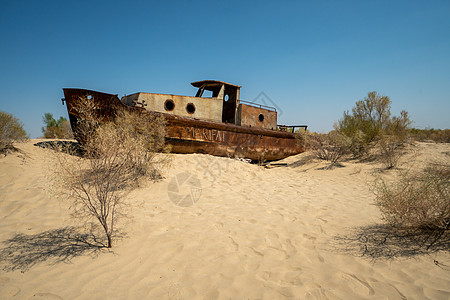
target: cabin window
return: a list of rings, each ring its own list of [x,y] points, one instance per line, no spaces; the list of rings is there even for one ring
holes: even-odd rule
[[[226,94],[224,98],[224,99],[226,102],[229,101],[230,96],[227,94]]]
[[[264,120],[264,116],[261,112],[258,117],[258,120],[261,122],[265,121]]]
[[[173,111],[175,106],[175,104],[173,100],[171,99],[167,99],[164,104],[164,107],[166,111]]]
[[[190,114],[193,114],[194,113],[196,109],[194,104],[192,103],[188,103],[186,107],[186,111]]]
[[[213,91],[200,88],[197,93],[195,97],[199,97],[208,98],[217,97],[213,95]]]
[[[213,96],[213,91],[207,90],[205,90],[202,96],[204,98],[212,98]]]

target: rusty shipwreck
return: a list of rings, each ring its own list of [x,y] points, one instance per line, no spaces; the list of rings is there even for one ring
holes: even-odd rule
[[[304,151],[294,132],[296,127],[302,127],[306,129],[306,125],[286,126],[277,124],[277,112],[275,108],[254,103],[240,100],[240,86],[214,80],[206,80],[191,83],[198,89],[194,97],[176,95],[138,92],[121,98],[116,95],[83,89],[69,88],[63,88],[66,103],[72,128],[75,133],[79,119],[74,107],[80,99],[87,99],[94,102],[101,116],[114,116],[116,110],[123,108],[161,114],[165,117],[167,123],[166,132],[166,140],[174,153],[204,153],[218,156],[247,158],[253,160],[276,160],[300,153]]]

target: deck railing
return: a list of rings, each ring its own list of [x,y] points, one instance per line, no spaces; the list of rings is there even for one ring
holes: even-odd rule
[[[295,132],[295,128],[304,128],[305,132],[306,131],[308,126],[306,125],[277,125],[277,129],[280,131],[292,132],[293,133]]]
[[[256,107],[263,108],[274,111],[276,112],[276,108],[272,107],[257,103],[248,101],[240,100],[239,101],[239,102],[254,106]]]

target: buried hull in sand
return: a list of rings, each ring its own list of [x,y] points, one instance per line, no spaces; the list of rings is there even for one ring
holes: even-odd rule
[[[113,119],[117,111],[122,109],[153,114],[161,114],[166,119],[166,140],[174,153],[202,153],[226,157],[239,157],[254,160],[276,160],[300,153],[304,151],[294,133],[296,126],[306,129],[306,125],[289,126],[277,125],[277,113],[275,108],[239,100],[240,86],[218,81],[207,80],[192,83],[198,90],[195,97],[152,93],[137,93],[126,96],[119,99],[118,95],[109,94],[85,89],[64,88],[64,101],[66,102],[71,125],[76,137],[78,123],[80,118],[75,109],[78,103],[82,101],[92,101],[100,118],[104,120]]]

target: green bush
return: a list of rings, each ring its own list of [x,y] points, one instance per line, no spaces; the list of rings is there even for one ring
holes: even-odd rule
[[[391,102],[388,96],[381,96],[376,92],[374,91],[367,94],[369,95],[363,99],[356,102],[355,106],[352,110],[352,115],[348,111],[344,113],[344,117],[339,121],[338,126],[340,132],[350,137],[355,135],[360,130],[364,135],[365,142],[369,143],[375,140],[379,135],[381,130],[385,128],[390,118],[390,108]]]
[[[70,124],[65,118],[61,116],[58,120],[54,120],[52,113],[45,113],[43,117],[43,121],[46,126],[41,128],[45,138],[49,138],[68,139],[73,137]]]
[[[406,111],[402,111],[400,116],[392,116],[390,111],[391,103],[389,97],[379,95],[376,91],[371,92],[362,100],[357,101],[351,112],[345,111],[343,117],[335,126],[336,130],[349,138],[349,149],[356,158],[366,154],[370,148],[378,144],[381,150],[382,157],[386,157],[386,154],[393,156],[392,151],[396,151],[397,147],[390,146],[401,144],[405,142],[409,133],[408,128],[411,122]],[[389,136],[388,140],[385,136]]]
[[[1,111],[0,112],[0,152],[3,153],[9,150],[13,150],[15,149],[13,145],[14,142],[24,140],[28,138],[27,134],[23,128],[23,124],[16,118],[11,114]]]

